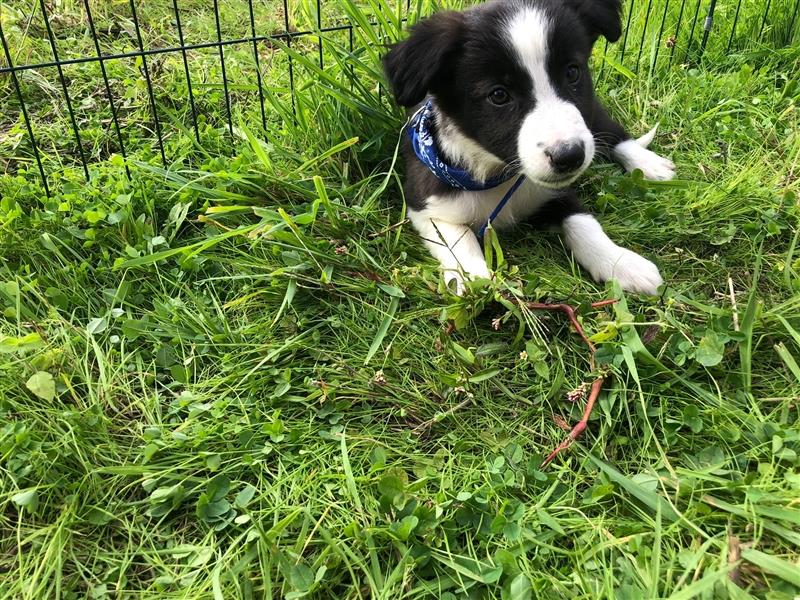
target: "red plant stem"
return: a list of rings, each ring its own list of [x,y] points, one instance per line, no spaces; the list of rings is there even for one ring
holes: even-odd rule
[[[593,382],[581,420],[574,426],[568,435],[546,458],[541,465],[544,469],[559,453],[569,447],[571,443],[580,437],[586,428],[595,404],[604,383],[604,378],[600,377]]]
[[[593,308],[599,308],[615,304],[618,301],[615,299],[608,299],[606,300],[600,301],[593,303],[589,304]]]
[[[563,312],[567,317],[575,330],[590,350],[593,358],[595,351],[595,347],[586,335],[576,316],[575,310],[572,306],[564,304],[554,304],[530,302],[526,302],[525,306],[532,310],[545,310]]]
[[[605,376],[601,376],[593,382],[587,400],[581,420],[574,426],[566,438],[546,457],[542,464],[544,469],[559,453],[569,447],[571,443],[579,438],[587,427],[588,422],[605,380]],[[581,338],[590,351],[590,368],[595,369],[594,355],[596,351],[595,347],[586,335],[576,316],[575,308],[566,304],[555,304],[531,302],[525,302],[524,305],[531,310],[541,310],[561,312],[566,315],[576,332]],[[590,304],[594,308],[599,308],[614,304],[617,300],[610,299]]]

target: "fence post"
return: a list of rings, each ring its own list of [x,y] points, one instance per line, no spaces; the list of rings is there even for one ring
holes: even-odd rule
[[[73,108],[71,99],[57,48],[57,42],[52,29],[48,12],[44,0],[40,0],[40,5],[47,35],[50,44],[53,57],[56,66],[72,128],[74,136],[86,181],[90,182],[90,177],[86,155],[84,149],[79,127],[77,121]]]
[[[173,0],[173,6],[183,62],[192,117],[192,121],[196,140],[200,145],[200,138],[197,117],[196,107],[193,95],[193,90],[191,76],[188,61],[186,47],[178,4],[178,0]]]
[[[222,80],[229,131],[232,142],[236,140],[233,132],[232,115],[231,105],[228,84],[225,59],[220,21],[219,0],[214,0],[213,5],[217,37],[219,58],[220,58]]]
[[[89,3],[89,0],[84,0],[84,6],[93,41],[96,51],[101,73],[105,88],[114,128],[120,148],[120,152],[123,159],[125,171],[128,181],[132,180],[127,158],[124,141],[122,135],[117,114],[117,110],[108,75],[106,70],[104,57],[103,56]]]
[[[701,59],[705,50],[710,33],[713,26],[713,15],[717,1],[718,0],[711,0],[708,12],[705,20],[704,27],[703,37],[701,42],[700,55]]]
[[[157,105],[154,92],[146,55],[137,12],[136,7],[136,0],[129,0],[129,4],[134,25],[139,52],[138,55],[142,61],[142,67],[144,74],[155,127],[162,164],[166,168],[167,164],[160,121],[158,115]]]
[[[0,19],[0,38],[12,81],[20,106],[21,114],[26,127],[33,152],[38,168],[46,195],[50,199],[51,193],[41,159],[38,146],[35,138],[31,122],[18,78],[16,72],[9,47],[7,43],[2,24],[2,19]]]

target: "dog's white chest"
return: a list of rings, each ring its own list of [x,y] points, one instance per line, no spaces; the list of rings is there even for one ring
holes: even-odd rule
[[[468,226],[474,229],[480,228],[487,220],[516,180],[515,177],[497,187],[483,191],[464,191],[454,194],[429,196],[426,200],[425,207],[420,216]],[[510,227],[531,216],[547,202],[556,197],[557,192],[536,184],[526,179],[494,219],[492,226],[496,228]]]

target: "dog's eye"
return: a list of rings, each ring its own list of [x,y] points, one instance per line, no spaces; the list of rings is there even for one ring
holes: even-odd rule
[[[507,103],[511,99],[508,93],[503,87],[498,87],[493,89],[490,93],[488,97],[490,102],[496,105],[502,105]]]
[[[581,71],[579,65],[572,64],[567,67],[566,72],[566,78],[569,84],[576,84],[579,80],[581,76]]]

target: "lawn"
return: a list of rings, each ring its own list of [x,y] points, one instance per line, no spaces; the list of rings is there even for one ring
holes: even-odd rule
[[[159,144],[141,57],[106,61],[121,130],[117,136],[97,62],[64,67],[91,178],[86,181],[57,73],[51,66],[18,73],[51,193],[45,194],[11,78],[0,78],[0,598],[439,598],[763,598],[789,600],[800,595],[800,204],[800,42],[787,33],[795,3],[773,0],[766,25],[758,2],[739,3],[737,34],[729,36],[738,3],[719,2],[715,30],[701,59],[698,45],[706,1],[689,42],[695,3],[637,2],[625,48],[596,56],[599,92],[615,116],[638,135],[661,123],[653,148],[677,163],[679,181],[652,184],[600,160],[583,179],[580,191],[613,239],[657,261],[667,283],[658,299],[622,294],[615,284],[595,285],[570,258],[557,234],[525,228],[499,234],[491,249],[497,278],[459,298],[444,289],[436,266],[402,217],[402,166],[396,157],[402,116],[379,86],[381,44],[402,34],[395,7],[329,0],[322,25],[337,25],[345,15],[370,27],[348,31],[326,33],[321,68],[316,35],[258,43],[263,88],[259,95],[252,44],[225,47],[227,101],[217,48],[191,50],[188,59],[196,104],[193,117],[181,52],[147,57],[162,140]],[[583,411],[566,395],[595,377],[585,347],[562,316],[525,311],[513,298],[572,303],[597,348],[596,368],[609,376],[585,435],[545,468],[541,463]],[[0,1],[0,18],[16,64],[44,62],[52,57],[37,0]],[[47,2],[62,58],[95,55],[81,1]],[[127,0],[91,3],[103,52],[131,52],[138,47]],[[179,44],[171,0],[146,1],[138,14],[146,48]],[[187,43],[215,40],[218,33],[210,1],[183,0],[180,13]],[[247,2],[219,0],[222,38],[249,36]],[[258,36],[285,30],[280,2],[255,2]],[[317,24],[316,2],[293,3],[289,29],[303,31]],[[587,305],[610,297],[619,301],[596,311]],[[433,8],[423,1],[411,13]]]

